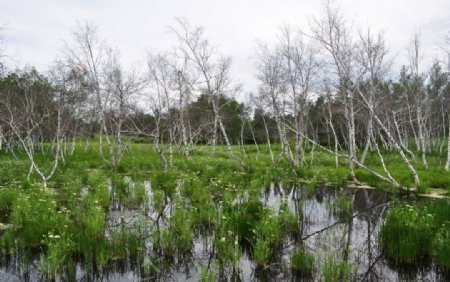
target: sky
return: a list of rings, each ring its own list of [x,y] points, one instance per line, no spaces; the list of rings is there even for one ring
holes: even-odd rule
[[[2,35],[6,40],[7,66],[34,65],[38,70],[46,71],[53,61],[61,55],[65,40],[70,40],[71,34],[77,25],[77,21],[87,21],[98,26],[100,36],[105,39],[109,45],[120,50],[123,64],[129,66],[143,61],[147,51],[158,51],[169,50],[177,43],[175,37],[168,31],[168,27],[175,24],[175,17],[186,17],[193,26],[203,26],[210,40],[223,54],[231,56],[233,61],[232,74],[235,81],[243,84],[243,92],[255,91],[258,84],[255,74],[255,56],[257,40],[272,42],[276,41],[276,35],[283,25],[307,29],[309,21],[314,17],[320,17],[324,1],[302,0],[151,0],[146,1],[130,0],[58,0],[50,1],[0,0],[0,25],[3,25]],[[422,65],[424,71],[431,63],[431,58],[437,57],[443,44],[443,36],[450,33],[450,0],[340,0],[339,4],[356,29],[366,29],[368,25],[375,31],[384,31],[390,58],[394,58],[393,73],[402,64],[407,64],[407,48],[415,31],[420,32],[425,60]]]

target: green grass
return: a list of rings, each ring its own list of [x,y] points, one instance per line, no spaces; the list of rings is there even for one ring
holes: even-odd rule
[[[350,218],[353,214],[353,202],[351,198],[349,197],[342,196],[337,198],[327,205],[332,214],[342,221]]]
[[[448,272],[450,271],[450,255],[449,257],[450,251],[450,222],[442,224],[442,225],[437,232],[433,240],[433,255],[435,258],[436,264],[444,270]]]
[[[299,275],[305,277],[312,277],[312,276],[314,272],[314,256],[306,251],[306,250],[300,248],[296,248],[298,249],[295,249],[291,257],[291,267],[294,272]]]
[[[131,153],[125,153],[121,165],[114,171],[99,155],[95,141],[85,150],[84,143],[78,143],[73,156],[67,155],[48,184],[49,190],[43,190],[40,178],[34,173],[27,179],[29,164],[23,152],[16,152],[18,159],[0,150],[0,162],[2,169],[0,177],[0,222],[13,225],[0,238],[0,253],[7,255],[38,250],[41,255],[38,266],[48,279],[72,279],[76,272],[76,266],[79,262],[86,273],[106,271],[116,263],[130,261],[150,276],[165,272],[175,262],[189,256],[192,252],[195,240],[199,236],[210,236],[214,247],[214,267],[202,271],[206,279],[239,267],[239,261],[246,253],[254,264],[265,269],[275,268],[282,253],[284,240],[299,240],[301,215],[291,211],[285,201],[277,211],[263,205],[260,200],[262,190],[268,191],[271,182],[280,184],[283,194],[288,195],[294,185],[306,186],[307,195],[313,196],[318,183],[326,182],[345,189],[349,181],[348,162],[342,159],[339,167],[335,168],[334,157],[316,148],[313,166],[307,151],[306,166],[297,170],[297,177],[293,176],[286,160],[282,159],[277,166],[272,163],[266,146],[261,144],[258,160],[255,145],[248,145],[245,160],[251,169],[250,173],[229,157],[225,147],[218,145],[216,155],[211,157],[211,147],[192,151],[192,160],[188,162],[185,157],[174,151],[173,165],[166,176],[163,172],[163,165],[151,145],[141,141],[131,145]],[[397,263],[412,263],[426,256],[432,256],[442,269],[449,269],[448,253],[448,205],[430,205],[427,209],[415,208],[417,215],[405,207],[393,209],[386,220],[382,233],[383,251]],[[152,213],[158,219],[153,225],[134,229],[121,228],[112,231],[107,229],[106,219],[113,202],[122,209],[140,211],[145,207],[146,212]],[[423,191],[436,187],[450,190],[450,175],[441,168],[438,155],[429,155],[430,168],[426,171],[418,162],[417,167]],[[295,272],[310,277],[315,270],[315,259],[301,247],[294,250],[286,265]],[[396,153],[383,152],[392,175],[404,186],[412,187],[414,183],[410,173]],[[346,262],[341,262],[333,258],[325,262],[322,272],[324,280],[329,281],[351,277],[354,269]],[[352,199],[341,197],[329,207],[338,218],[345,219],[353,214]],[[356,169],[356,175],[362,182],[388,191],[394,189],[362,169]],[[36,162],[47,172],[51,167],[51,157],[46,144],[46,154],[36,153]],[[375,153],[368,153],[366,164],[380,173],[384,173]],[[151,198],[147,196],[144,181],[151,182]],[[150,238],[152,250],[143,243],[145,238]],[[150,261],[142,261],[145,253],[153,255]],[[273,149],[276,155],[279,145],[274,144]],[[234,147],[243,158],[240,148]],[[413,242],[409,248],[405,242]],[[219,273],[211,273],[214,268]]]
[[[356,269],[349,262],[345,261],[340,261],[336,260],[333,256],[329,256],[325,262],[322,271],[323,281],[327,282],[348,281],[354,281],[356,277],[355,273]]]
[[[448,221],[450,221],[450,206],[444,202],[433,202],[426,205],[415,206],[406,204],[401,204],[391,208],[383,225],[380,232],[381,247],[385,256],[396,265],[415,265],[425,260],[435,257],[437,263],[448,269],[448,260],[444,257],[448,257],[448,253],[443,254],[447,249],[444,245],[449,242],[448,233],[446,230]]]

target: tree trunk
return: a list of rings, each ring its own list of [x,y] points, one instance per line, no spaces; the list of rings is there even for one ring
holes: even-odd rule
[[[367,153],[371,145],[371,141],[373,122],[373,117],[371,112],[369,115],[369,118],[367,128],[366,142],[360,161],[360,163],[364,164]]]
[[[447,142],[448,143],[447,146],[447,160],[445,166],[445,170],[448,171],[449,171],[450,165],[450,112],[448,113],[449,127],[449,131],[448,129],[449,134]]]
[[[272,162],[274,161],[274,155],[272,150],[271,147],[270,135],[268,129],[265,119],[264,114],[262,114],[263,123],[264,123],[265,132],[266,134],[268,147],[270,155]]]
[[[345,106],[345,113],[348,131],[348,141],[349,159],[350,159],[349,163],[349,167],[350,175],[353,181],[357,183],[359,183],[359,182],[356,177],[354,170],[354,160],[357,159],[355,153],[355,139],[354,141],[355,133],[354,122],[353,99],[352,95],[353,96],[350,90],[347,90],[346,102],[344,108]]]
[[[418,105],[416,110],[418,127],[418,136],[420,144],[420,148],[422,157],[422,161],[425,168],[426,169],[428,169],[428,166],[426,158],[426,150],[423,126],[423,123],[421,107],[422,106]]]
[[[213,109],[215,116],[215,127],[216,125],[216,121],[218,124],[226,144],[227,149],[232,158],[239,162],[240,164],[243,168],[248,169],[248,167],[246,163],[234,152],[229,141],[227,133],[219,114],[218,101],[217,102],[218,97],[212,97],[212,101]],[[214,147],[213,150],[214,152]]]
[[[399,153],[403,161],[408,168],[411,172],[413,176],[415,184],[415,190],[417,191],[420,185],[420,181],[417,172],[408,159],[401,148],[395,140],[388,129],[385,126],[375,113],[373,113],[374,109],[371,106],[367,101],[363,94],[359,91],[359,93],[361,97],[364,101],[368,107],[369,109],[373,114],[374,118],[377,123],[385,132],[390,142]]]
[[[409,150],[404,143],[403,144],[402,138],[397,121],[395,115],[396,114],[393,114],[393,118],[394,124],[398,137],[400,146],[410,155],[414,162],[416,161],[415,158],[415,156],[412,151]]]
[[[212,155],[214,156],[216,151],[217,135],[218,119],[216,114],[215,113],[214,124],[213,130],[212,143]]]

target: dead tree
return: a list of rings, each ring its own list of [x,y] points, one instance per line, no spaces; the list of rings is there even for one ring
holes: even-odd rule
[[[230,57],[220,55],[213,46],[211,46],[201,27],[191,28],[189,24],[186,20],[178,18],[176,27],[172,27],[171,30],[176,36],[180,42],[179,51],[188,62],[193,65],[192,69],[199,73],[197,76],[202,78],[197,84],[197,91],[204,92],[209,97],[214,113],[214,127],[212,144],[214,153],[217,140],[217,126],[221,132],[227,148],[228,152],[232,158],[239,162],[242,167],[247,168],[247,165],[233,150],[220,114],[220,104],[219,106],[220,95],[225,95],[230,89],[231,83],[229,74],[231,63]]]
[[[301,31],[299,31],[294,35],[292,29],[286,26],[282,29],[282,33],[279,37],[279,45],[280,53],[286,79],[286,83],[285,94],[290,106],[289,110],[294,118],[294,123],[289,126],[293,129],[296,137],[295,141],[294,164],[295,168],[305,163],[305,158],[303,137],[303,133],[306,131],[308,114],[308,101],[316,83],[320,67],[318,59],[318,49],[309,42],[306,42]]]
[[[29,179],[35,171],[40,178],[44,187],[47,188],[48,181],[54,176],[60,160],[62,143],[64,137],[63,122],[64,102],[61,98],[60,93],[55,95],[56,100],[54,104],[47,105],[42,109],[37,110],[39,96],[45,94],[29,89],[24,89],[23,95],[20,95],[19,101],[12,101],[11,96],[5,96],[0,101],[2,111],[8,114],[1,115],[2,121],[9,126],[19,144],[21,149],[25,152],[30,164],[30,166],[27,178]],[[52,136],[56,143],[56,147],[52,155],[52,163],[49,170],[44,168],[35,161],[35,154],[36,143],[43,145],[44,140],[40,137],[40,131],[44,122],[52,123],[51,119],[56,113],[56,123],[53,129],[54,136]],[[16,92],[15,95],[19,96]]]
[[[427,111],[426,107],[429,105],[425,92],[423,88],[423,78],[419,72],[419,68],[421,59],[420,40],[420,36],[417,32],[413,37],[410,48],[408,49],[409,55],[409,59],[411,75],[411,82],[408,88],[409,92],[408,94],[411,95],[414,102],[415,111],[417,127],[417,131],[419,143],[419,147],[421,154],[424,167],[428,169],[428,164],[426,158],[426,150],[425,123],[425,114]]]
[[[354,159],[357,158],[357,150],[355,136],[354,89],[352,89],[352,83],[355,79],[356,75],[355,62],[355,44],[352,40],[349,27],[345,19],[338,8],[332,6],[331,2],[327,2],[325,8],[325,15],[320,19],[314,19],[311,25],[312,37],[321,45],[328,54],[334,66],[337,82],[336,90],[342,99],[346,121],[347,139],[347,145],[349,153],[349,169],[352,179],[358,183],[354,170]]]
[[[164,174],[167,175],[168,171],[168,161],[164,153],[165,149],[165,146],[160,144],[163,134],[162,123],[161,123],[163,115],[168,115],[171,102],[170,95],[171,71],[167,56],[161,54],[155,55],[149,54],[147,59],[148,71],[148,77],[150,89],[150,93],[149,100],[151,109],[155,118],[155,128],[153,134],[154,141],[153,146],[163,164],[164,170]]]
[[[107,119],[104,119],[103,125],[104,129],[108,134],[106,137],[108,144],[110,159],[110,163],[113,169],[116,169],[119,165],[126,147],[124,143],[123,134],[124,129],[123,125],[132,111],[134,103],[134,98],[142,90],[144,83],[136,69],[125,73],[120,64],[118,55],[110,50],[104,72],[105,90],[107,99],[104,103],[104,110],[107,111]]]
[[[118,53],[107,47],[104,41],[100,39],[96,27],[86,23],[77,27],[73,35],[73,42],[66,42],[65,54],[67,64],[76,68],[85,76],[90,92],[89,98],[92,102],[95,115],[91,120],[92,122],[96,121],[100,124],[99,135],[99,153],[110,165],[115,170],[120,163],[124,148],[122,132],[122,125],[127,116],[127,112],[130,108],[131,96],[135,95],[142,87],[142,83],[136,71],[124,72],[119,62]],[[109,154],[109,159],[105,158],[103,152],[103,137],[106,140]]]
[[[256,98],[268,105],[274,117],[278,132],[281,146],[279,155],[277,161],[284,155],[289,164],[293,173],[296,174],[296,167],[287,136],[285,118],[286,114],[284,105],[286,104],[286,98],[285,94],[287,85],[286,80],[285,70],[278,50],[270,50],[267,44],[260,43],[258,47],[257,62],[258,79],[261,83],[259,94]]]
[[[446,47],[444,47],[444,53],[446,57],[447,63],[446,61],[447,69],[447,74],[449,82],[450,80],[450,34],[446,36]],[[448,131],[447,150],[448,150],[447,155],[447,160],[445,166],[445,170],[449,172],[450,164],[450,109],[448,108],[447,108],[448,122],[449,123],[448,127]],[[448,107],[450,107],[450,104],[447,100],[447,107]],[[448,96],[447,99],[449,99]]]

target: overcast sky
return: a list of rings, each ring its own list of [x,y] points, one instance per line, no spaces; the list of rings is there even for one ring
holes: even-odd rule
[[[162,50],[170,48],[175,42],[174,36],[167,32],[167,27],[174,23],[174,17],[184,16],[194,25],[203,25],[212,43],[219,46],[222,53],[233,56],[233,76],[244,84],[244,92],[253,91],[257,84],[255,77],[254,65],[255,39],[273,41],[281,25],[288,24],[294,27],[306,27],[311,16],[321,16],[322,1],[302,0],[275,0],[271,1],[255,0],[150,0],[146,1],[102,0],[74,0],[70,1],[58,0],[50,1],[0,0],[0,23],[7,26],[3,32],[6,40],[8,55],[14,60],[9,60],[8,65],[33,65],[43,72],[61,52],[64,39],[70,39],[71,32],[76,26],[77,21],[88,21],[98,25],[100,34],[110,45],[120,50],[124,64],[130,64],[143,59],[146,50]],[[420,30],[426,58],[436,56],[444,35],[450,33],[450,0],[341,0],[340,4],[350,20],[354,20],[356,28],[364,28],[369,25],[376,30],[384,30],[391,57],[395,57],[396,66],[406,62],[407,55],[406,48],[414,32]]]

